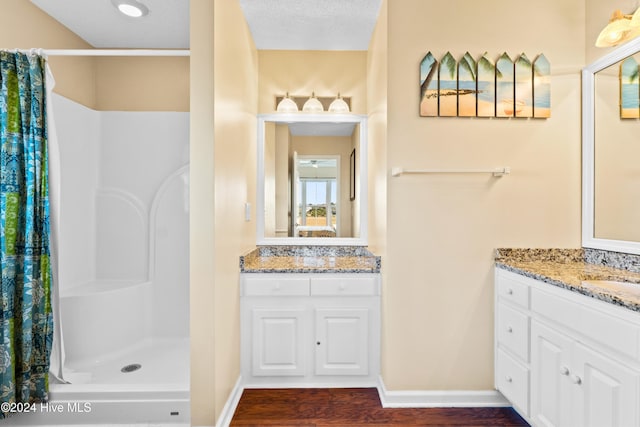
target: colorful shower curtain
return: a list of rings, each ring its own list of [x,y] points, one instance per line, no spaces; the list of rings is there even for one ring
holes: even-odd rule
[[[35,403],[47,400],[49,363],[53,334],[53,322],[51,302],[52,275],[50,262],[47,135],[46,94],[46,61],[42,56],[31,53],[0,51],[0,260],[1,270],[0,287],[0,398],[1,418],[8,415],[13,406],[6,403]]]

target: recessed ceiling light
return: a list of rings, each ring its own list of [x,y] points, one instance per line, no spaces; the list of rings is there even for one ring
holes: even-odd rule
[[[112,2],[117,8],[121,13],[129,17],[137,18],[145,16],[149,13],[149,9],[143,4],[135,0],[112,0]]]

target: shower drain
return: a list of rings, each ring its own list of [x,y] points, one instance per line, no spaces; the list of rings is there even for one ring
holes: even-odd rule
[[[141,369],[142,365],[140,364],[130,364],[121,368],[121,372],[126,373],[128,373],[136,371],[140,369]]]

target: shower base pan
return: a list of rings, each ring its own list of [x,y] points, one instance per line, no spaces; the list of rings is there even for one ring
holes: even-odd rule
[[[188,426],[190,421],[189,366],[189,339],[184,339],[149,340],[101,361],[91,363],[87,361],[70,366],[73,371],[69,376],[74,383],[70,384],[50,383],[50,398],[47,404],[35,405],[35,411],[11,416],[11,425],[20,426],[112,425],[117,424],[165,426]]]

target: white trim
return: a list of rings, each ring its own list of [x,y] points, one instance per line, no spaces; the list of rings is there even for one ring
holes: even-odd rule
[[[242,378],[240,375],[238,379],[227,400],[216,423],[215,427],[225,427],[229,426],[237,407],[241,397],[244,390],[244,387],[242,383]]]
[[[173,57],[190,56],[190,50],[178,49],[173,50],[161,49],[43,49],[42,52],[48,56],[99,56],[103,57],[108,56],[134,56],[143,57],[141,56],[154,57],[166,56]]]
[[[449,390],[415,390],[391,391],[387,390],[381,376],[377,387],[381,403],[384,408],[420,408],[443,407],[511,407],[511,405],[498,390],[457,390],[453,391]]]
[[[600,71],[639,51],[640,51],[640,38],[636,38],[612,51],[582,70],[582,247],[601,249],[618,252],[636,254],[640,254],[640,242],[604,239],[595,237],[594,218],[595,214],[594,197],[594,188],[595,136],[594,132],[595,118],[594,112],[595,104],[595,73]]]
[[[299,113],[286,114],[282,113],[257,114],[257,160],[256,235],[257,245],[313,245],[338,246],[342,245],[357,246],[367,246],[368,242],[368,185],[367,180],[368,174],[367,129],[367,117],[363,115],[351,114],[341,114],[323,113],[319,114]],[[265,237],[265,230],[264,211],[265,205],[264,182],[264,156],[265,122],[286,123],[350,123],[359,124],[360,137],[356,149],[356,154],[360,160],[359,169],[356,174],[360,184],[360,190],[358,194],[360,207],[360,237],[332,237],[328,238],[282,237]]]
[[[287,382],[281,380],[277,381],[253,382],[249,384],[244,384],[243,389],[280,389],[284,388],[291,389],[312,389],[335,388],[377,388],[378,383],[374,380],[368,380],[364,381],[358,379],[336,380],[335,377],[325,382]]]
[[[31,53],[49,56],[88,56],[101,57],[114,56],[159,57],[181,57],[190,56],[190,49],[43,49],[39,48],[27,49],[12,49],[0,48],[2,51]]]
[[[386,389],[383,379],[379,376],[377,385],[372,386],[377,388],[382,408],[420,408],[443,407],[512,407],[510,403],[498,390],[458,390],[454,391],[446,390],[418,390],[390,391]],[[270,384],[265,384],[250,386],[243,383],[240,375],[222,410],[214,427],[228,427],[231,422],[245,388],[280,388],[284,387],[291,388],[324,388],[333,386],[326,384]],[[340,384],[334,386],[341,387],[349,387],[350,385]],[[357,387],[367,387],[367,385],[358,384]]]

